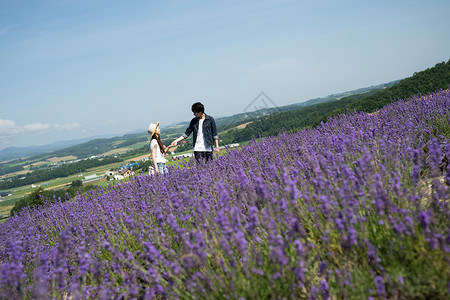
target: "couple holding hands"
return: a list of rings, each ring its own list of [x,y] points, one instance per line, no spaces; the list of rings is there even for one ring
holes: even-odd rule
[[[218,155],[220,151],[218,148],[218,136],[215,121],[213,117],[204,113],[204,104],[197,102],[193,104],[191,109],[195,117],[191,120],[189,125],[184,134],[172,142],[167,148],[177,145],[178,142],[189,137],[192,132],[193,134],[193,144],[194,156],[197,162],[203,161],[207,162],[213,159],[213,148]],[[164,157],[164,155],[167,151],[162,144],[160,137],[161,131],[159,125],[159,121],[156,124],[152,123],[149,125],[148,132],[151,136],[150,149],[155,171],[158,174],[164,174],[168,172],[168,170],[165,164],[167,161]]]

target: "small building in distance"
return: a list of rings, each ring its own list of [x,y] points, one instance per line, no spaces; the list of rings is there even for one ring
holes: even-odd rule
[[[119,168],[120,170],[125,169],[129,169],[133,168],[133,166],[139,165],[139,163],[133,162],[134,163],[130,163],[126,165],[124,165]]]
[[[134,175],[134,172],[128,169],[126,169],[125,172],[122,173],[121,171],[121,174],[122,176],[127,177]]]
[[[0,192],[0,198],[10,196],[11,194],[12,193],[6,192]]]
[[[107,172],[106,171],[104,175],[105,177],[112,176],[114,175],[114,172],[112,171],[108,171]]]
[[[227,149],[232,148],[239,147],[239,143],[231,143],[233,144],[229,144],[219,147],[219,149]]]
[[[83,178],[85,179],[81,181],[84,183],[94,181],[100,179],[104,178],[102,177],[104,176],[99,176],[95,174],[93,174],[91,175],[86,176]]]
[[[117,174],[115,175],[114,176],[114,180],[120,180],[124,179],[124,176]]]
[[[193,157],[195,155],[192,153],[184,153],[186,154],[182,154],[173,156],[172,157],[173,162],[175,160],[177,160],[185,158]]]

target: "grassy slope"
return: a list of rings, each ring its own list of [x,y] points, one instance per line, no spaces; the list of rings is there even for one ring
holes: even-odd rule
[[[354,95],[330,102],[318,104],[294,111],[282,112],[260,119],[248,124],[245,128],[238,129],[235,127],[221,133],[226,137],[229,135],[238,135],[247,130],[254,130],[258,127],[263,129],[266,135],[273,135],[283,128],[286,130],[297,130],[311,126],[317,126],[321,121],[325,121],[329,117],[343,112],[347,109],[355,109],[370,112],[378,109],[398,98],[404,98],[419,93],[428,93],[440,88],[448,87],[450,80],[450,61],[438,64],[434,67],[415,74],[411,77],[403,80],[399,83],[389,88],[376,93],[368,91],[366,98],[359,95]],[[6,197],[0,204],[0,214],[2,208],[10,207],[12,203],[31,192],[29,185],[21,188],[16,188],[12,196]],[[49,188],[57,189],[79,178],[76,174],[65,178],[49,181]],[[165,132],[166,139],[177,137],[184,131],[184,127],[181,125],[167,128]],[[88,175],[95,173],[102,174],[108,170],[114,169],[121,165],[121,163],[98,167],[90,170],[84,173]],[[147,141],[138,141],[137,143],[113,150],[122,153],[128,150],[143,147],[147,144]],[[115,138],[110,141],[111,146],[120,146],[126,141],[122,138]],[[273,125],[280,119],[286,121],[275,128]],[[169,165],[179,166],[181,161],[169,162]],[[34,162],[32,161],[22,161],[16,163],[26,165]],[[47,160],[55,156],[47,155],[42,155],[41,158]],[[133,135],[133,139],[140,140],[142,135]],[[67,149],[80,149],[81,144]],[[243,142],[239,140],[231,141],[226,140],[226,142]],[[68,154],[66,149],[60,153]],[[100,139],[94,142],[99,143]],[[45,182],[35,184],[40,185]]]

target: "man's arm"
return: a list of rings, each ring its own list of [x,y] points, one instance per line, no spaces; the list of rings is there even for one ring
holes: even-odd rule
[[[218,141],[219,137],[218,139],[218,135],[216,125],[214,118],[211,117],[212,129],[212,131],[213,139]]]
[[[186,138],[185,137],[183,134],[182,136],[181,136],[175,140],[171,143],[171,146],[176,146],[178,142]]]
[[[215,144],[215,150],[218,155],[220,153],[218,141],[219,141],[216,125],[214,118],[211,117],[212,129],[212,133]]]
[[[184,139],[187,139],[189,136],[193,131],[193,120],[191,120],[191,121],[188,128],[186,130],[184,134],[175,140],[171,143],[171,146],[176,146],[178,142]]]

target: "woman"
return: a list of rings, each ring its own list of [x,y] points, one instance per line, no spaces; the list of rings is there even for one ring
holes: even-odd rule
[[[169,172],[165,164],[168,161],[164,157],[165,150],[160,138],[160,134],[161,132],[159,126],[159,120],[156,124],[152,123],[149,125],[148,132],[151,136],[150,147],[151,154],[156,174],[165,174]]]

